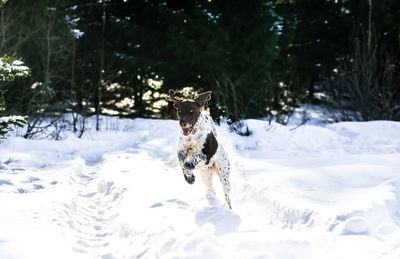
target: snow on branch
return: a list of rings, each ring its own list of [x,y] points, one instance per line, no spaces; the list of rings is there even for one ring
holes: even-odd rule
[[[16,78],[17,77],[24,77],[29,76],[30,71],[28,67],[24,65],[25,64],[21,61],[12,57],[8,56],[4,56],[0,58],[0,82],[10,81]]]

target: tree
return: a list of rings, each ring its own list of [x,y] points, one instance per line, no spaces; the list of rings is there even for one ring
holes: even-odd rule
[[[23,62],[14,57],[4,56],[0,58],[0,140],[4,138],[7,133],[13,129],[13,127],[23,127],[27,122],[27,117],[15,116],[2,117],[2,113],[5,111],[6,105],[3,94],[5,93],[4,84],[5,82],[9,82],[13,80],[18,77],[27,77],[29,74],[29,67],[24,66]]]
[[[284,122],[295,106],[303,102],[321,102],[314,93],[319,90],[327,96],[332,92],[328,86],[331,78],[339,80],[337,71],[342,71],[344,67],[354,69],[351,63],[354,59],[356,35],[369,34],[370,50],[373,40],[370,28],[376,28],[378,45],[384,46],[390,65],[394,67],[393,82],[397,80],[400,68],[399,37],[399,1],[390,0],[374,1],[338,0],[319,1],[291,0],[212,0],[187,0],[183,1],[161,0],[114,0],[35,1],[22,0],[8,2],[0,11],[1,42],[0,49],[2,55],[21,57],[31,70],[31,76],[5,83],[7,90],[5,97],[8,107],[6,114],[30,114],[30,126],[35,127],[34,121],[44,116],[58,119],[66,112],[73,112],[73,129],[78,132],[78,113],[84,117],[92,115],[109,114],[127,117],[169,117],[171,112],[165,99],[168,89],[182,89],[181,94],[187,97],[205,90],[213,90],[213,96],[208,108],[215,119],[227,118],[231,123],[247,118],[269,117]],[[398,107],[398,96],[394,94],[394,107]],[[349,96],[349,92],[344,92],[343,96]]]
[[[41,116],[52,115],[65,111],[67,103],[63,101],[68,93],[66,91],[70,81],[70,60],[73,35],[69,26],[63,7],[63,1],[49,1],[42,0],[38,1],[24,3],[12,1],[8,2],[4,7],[5,18],[9,19],[7,30],[4,31],[4,37],[8,40],[3,46],[3,53],[11,54],[15,53],[19,56],[23,57],[24,62],[31,68],[31,77],[24,80],[19,80],[9,83],[6,98],[9,108],[9,112],[14,112],[28,114],[32,118],[40,114]]]
[[[349,37],[350,45],[347,52],[342,52],[341,61],[323,82],[329,97],[328,104],[336,110],[335,120],[400,120],[400,74],[400,59],[399,40],[400,30],[395,31],[400,21],[399,14],[400,5],[398,1],[388,1],[375,1],[349,1],[346,5],[347,14],[351,19],[351,27],[354,31]]]
[[[280,27],[279,43],[280,53],[279,65],[287,68],[282,78],[283,84],[294,103],[308,101],[314,101],[315,86],[321,82],[323,76],[323,72],[332,70],[338,63],[340,55],[344,52],[348,51],[351,23],[343,2],[341,1],[322,1],[314,0],[310,1],[298,0],[283,0],[277,1],[276,10],[280,18],[278,22]]]
[[[13,127],[23,127],[23,125],[27,123],[27,117],[15,116],[1,117],[6,108],[6,104],[4,99],[4,95],[6,90],[3,83],[12,81],[18,77],[27,77],[29,74],[29,67],[25,66],[23,62],[19,60],[14,56],[9,56],[5,55],[2,57],[0,57],[0,140],[4,138],[7,133],[13,129]],[[3,50],[5,38],[4,31],[5,26],[3,25],[1,46]],[[8,1],[6,0],[1,0],[0,5],[0,9]],[[1,9],[1,16],[4,17],[3,9]]]

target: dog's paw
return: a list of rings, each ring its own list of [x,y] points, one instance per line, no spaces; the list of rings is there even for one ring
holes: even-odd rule
[[[190,184],[193,184],[195,181],[195,176],[192,174],[184,174],[184,177],[186,181]]]
[[[195,164],[189,161],[190,162],[185,162],[183,166],[186,170],[193,170],[195,168]]]

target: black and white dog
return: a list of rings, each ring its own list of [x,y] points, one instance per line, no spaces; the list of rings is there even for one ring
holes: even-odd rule
[[[174,96],[175,92],[169,89],[168,101],[174,102],[174,107],[177,111],[181,131],[177,150],[178,154],[178,158],[180,162],[185,180],[190,184],[194,184],[195,178],[193,171],[195,169],[199,170],[204,183],[207,193],[215,194],[212,184],[212,179],[215,172],[218,175],[221,181],[227,204],[231,208],[229,195],[230,187],[230,166],[228,158],[222,146],[217,143],[215,126],[212,120],[212,118],[201,113],[201,109],[206,102],[211,99],[211,91],[205,92],[199,95],[193,100],[186,100]]]

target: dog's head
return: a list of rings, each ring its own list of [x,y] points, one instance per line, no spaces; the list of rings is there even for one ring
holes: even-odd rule
[[[184,100],[178,97],[174,97],[175,93],[173,90],[169,90],[169,95],[167,98],[167,100],[174,103],[174,107],[177,111],[177,115],[179,119],[179,123],[182,129],[182,131],[185,136],[189,135],[192,131],[201,113],[201,109],[206,102],[211,99],[211,90],[200,94],[193,100]]]

